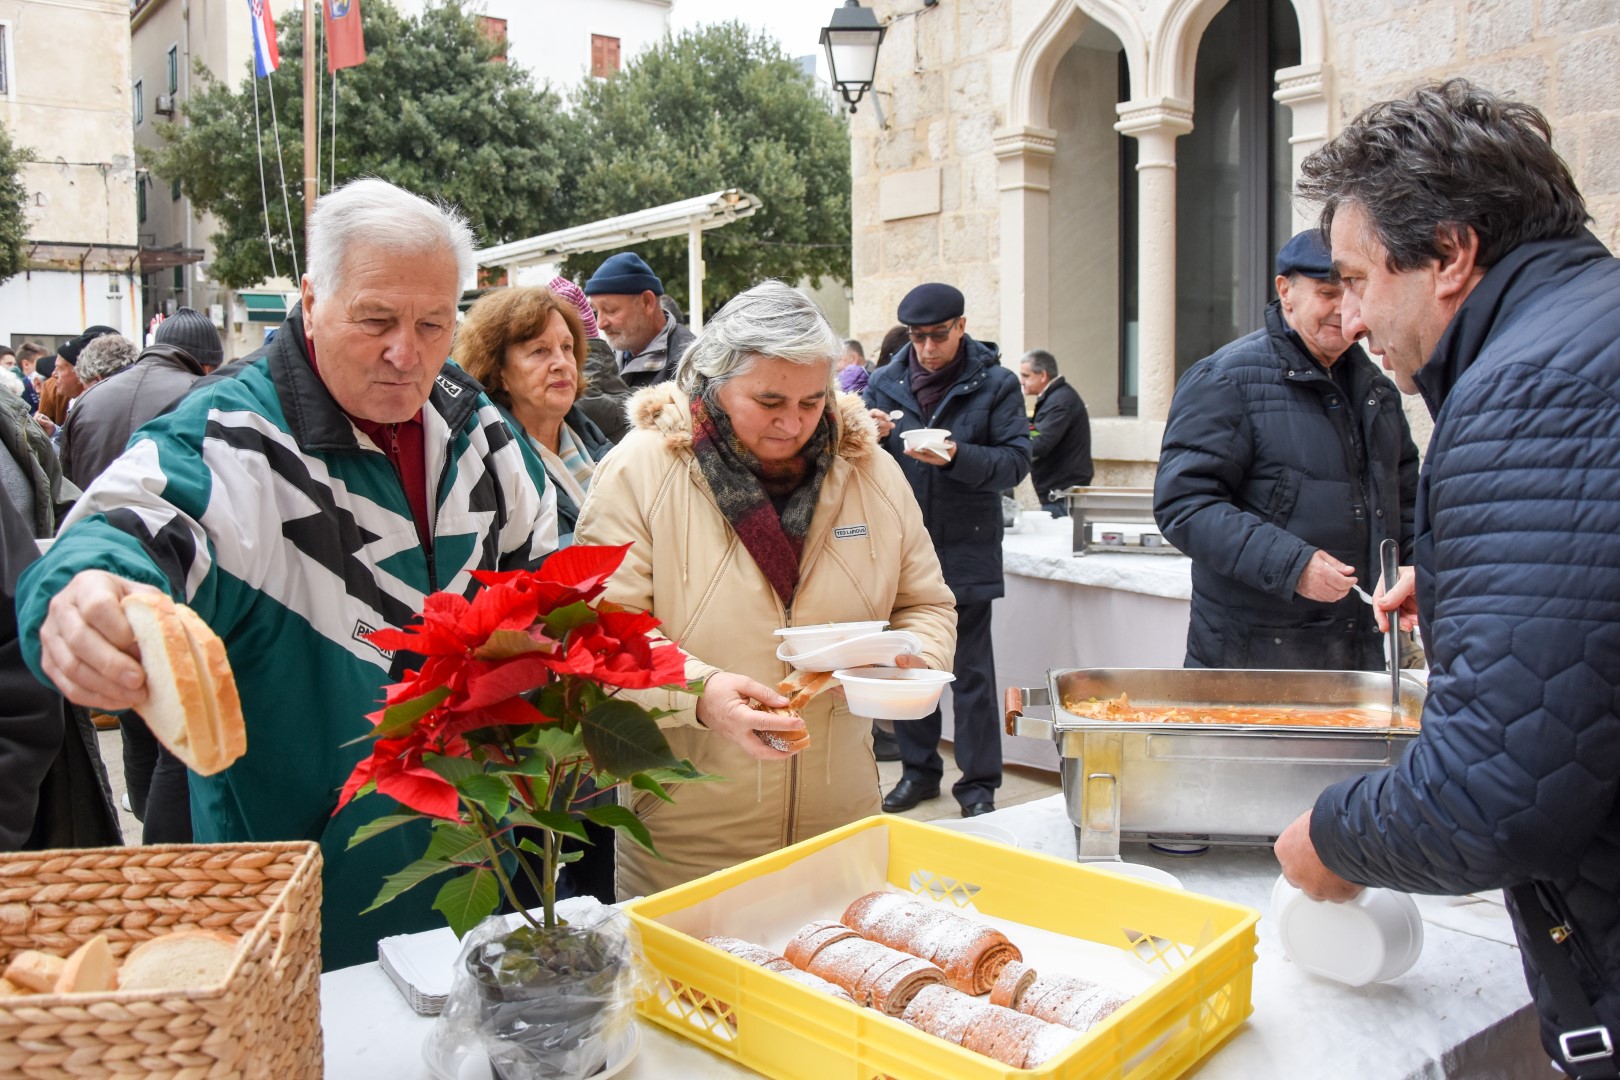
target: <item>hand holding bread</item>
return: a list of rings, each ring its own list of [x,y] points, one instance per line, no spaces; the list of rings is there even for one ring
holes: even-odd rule
[[[139,706],[146,699],[146,688],[132,630],[120,604],[124,597],[140,593],[157,593],[157,589],[103,571],[89,570],[77,573],[65,587],[52,598],[40,634],[42,669],[64,696],[75,703],[111,712]]]
[[[239,697],[223,643],[196,613],[155,591],[130,593],[122,598],[121,606],[134,637],[145,676],[147,699],[138,710],[155,737],[191,769],[204,776],[222,771],[246,752],[245,728]]]

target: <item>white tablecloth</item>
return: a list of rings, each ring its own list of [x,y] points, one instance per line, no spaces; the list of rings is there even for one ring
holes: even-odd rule
[[[1252,996],[1254,1012],[1245,1025],[1196,1072],[1198,1080],[1383,1080],[1457,1077],[1472,1080],[1549,1080],[1556,1077],[1538,1043],[1534,1017],[1505,911],[1497,901],[1418,898],[1426,935],[1423,953],[1411,971],[1387,983],[1353,989],[1302,972],[1283,957],[1269,918],[1269,894],[1279,869],[1268,848],[1216,848],[1196,859],[1159,855],[1140,845],[1125,845],[1125,859],[1167,868],[1192,890],[1250,905],[1262,911]],[[322,998],[327,1080],[428,1080],[420,1046],[433,1021],[415,1016],[375,963],[323,975]],[[746,1077],[753,1074],[649,1023],[641,1023],[641,1053],[620,1076],[633,1080]],[[1008,828],[1024,847],[1072,859],[1075,841],[1059,795],[1000,811],[979,820]]]

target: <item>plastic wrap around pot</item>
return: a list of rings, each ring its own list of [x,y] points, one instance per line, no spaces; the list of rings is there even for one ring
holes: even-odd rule
[[[568,925],[539,930],[520,920],[514,928],[511,915],[488,918],[466,936],[455,965],[452,989],[431,1038],[440,1046],[461,1053],[480,1051],[488,1055],[494,1076],[507,1080],[581,1080],[600,1072],[632,1023],[640,976],[637,962],[638,940],[631,920],[615,909],[585,898],[568,902]]]

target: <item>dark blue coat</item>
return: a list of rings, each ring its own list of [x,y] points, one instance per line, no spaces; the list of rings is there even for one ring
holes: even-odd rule
[[[1354,568],[1359,582],[1370,594],[1378,577],[1377,547],[1386,536],[1396,538],[1409,562],[1419,459],[1396,388],[1355,345],[1334,364],[1349,372],[1349,394],[1290,336],[1275,300],[1266,310],[1266,328],[1233,342],[1191,367],[1178,385],[1166,428],[1154,492],[1155,518],[1163,535],[1194,561],[1187,665],[1218,668],[1380,670],[1386,665],[1371,609],[1352,592],[1335,604],[1308,600],[1295,592],[1302,570],[1318,548]],[[1355,447],[1357,438],[1366,446],[1368,469],[1361,472]]]
[[[1000,492],[1015,487],[1030,469],[1029,424],[1017,375],[1000,364],[997,346],[963,336],[967,353],[962,374],[941,400],[932,416],[924,418],[909,385],[910,344],[898,351],[891,362],[872,373],[864,396],[869,407],[887,412],[902,410],[904,414],[882,445],[896,458],[910,483],[921,509],[947,582],[959,604],[985,602],[1004,595],[1001,543],[1003,532]],[[931,466],[903,454],[902,431],[928,427],[949,428],[957,452],[948,466]]]
[[[1490,269],[1460,308],[1417,380],[1437,419],[1418,494],[1416,559],[1421,626],[1432,666],[1422,732],[1396,766],[1323,791],[1311,817],[1311,838],[1327,867],[1354,882],[1423,893],[1457,894],[1539,880],[1567,906],[1577,968],[1602,1022],[1620,1033],[1620,551],[1620,263],[1589,233],[1576,239],[1523,244]],[[1525,967],[1546,1030],[1552,1001],[1529,959]]]

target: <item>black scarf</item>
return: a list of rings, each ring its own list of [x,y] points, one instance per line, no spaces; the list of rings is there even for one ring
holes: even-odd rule
[[[967,339],[964,334],[954,358],[938,371],[931,371],[920,363],[914,344],[909,354],[908,375],[910,387],[919,404],[921,416],[925,423],[931,423],[933,415],[938,405],[962,374],[967,354]]]

